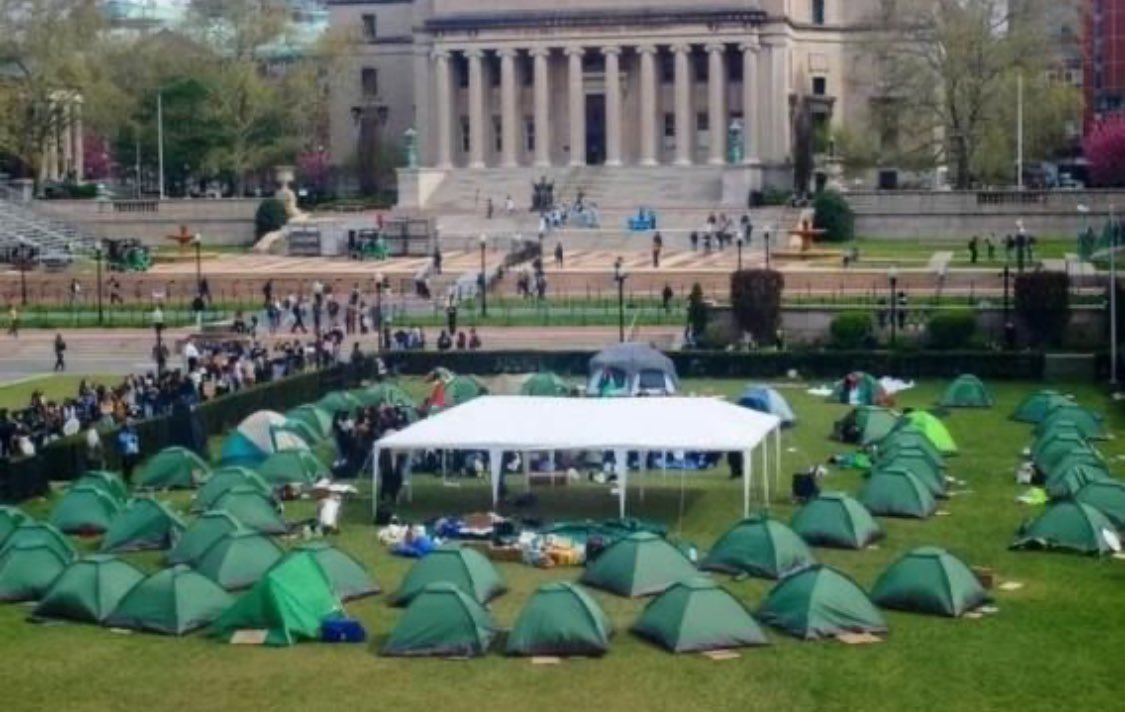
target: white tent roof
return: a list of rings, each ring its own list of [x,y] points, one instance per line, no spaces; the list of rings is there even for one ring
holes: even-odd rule
[[[571,398],[484,396],[440,413],[381,439],[375,445],[376,450],[485,450],[498,455],[490,458],[494,469],[494,481],[499,479],[499,453],[504,451],[525,452],[563,450],[664,451],[678,450],[746,453],[744,478],[748,496],[751,452],[773,432],[779,432],[780,418],[751,410],[718,399],[698,397],[619,398]]]

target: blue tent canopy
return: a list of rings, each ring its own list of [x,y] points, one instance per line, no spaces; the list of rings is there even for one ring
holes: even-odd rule
[[[737,400],[738,405],[760,412],[774,415],[780,418],[784,427],[789,427],[795,425],[797,420],[795,414],[784,397],[774,389],[763,385],[751,385]]]

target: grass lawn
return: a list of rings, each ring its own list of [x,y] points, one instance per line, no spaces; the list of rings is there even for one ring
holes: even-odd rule
[[[903,266],[911,266],[915,263],[927,263],[935,252],[953,251],[954,255],[952,266],[961,267],[971,267],[967,240],[959,239],[916,238],[888,239],[859,237],[848,243],[844,243],[845,247],[853,246],[859,249],[861,264],[868,261],[887,262],[898,262]],[[1037,239],[1034,252],[1035,259],[1063,259],[1067,253],[1077,253],[1077,242],[1075,238],[1059,237],[1044,237]],[[982,234],[977,267],[982,268],[990,264],[1002,269],[1004,261],[1003,237],[996,243],[995,260],[989,264],[983,240],[986,235]],[[1012,263],[1014,267],[1015,257],[1013,252]]]
[[[123,379],[119,376],[81,375],[47,375],[21,380],[16,382],[0,385],[0,409],[19,409],[27,406],[34,391],[42,391],[46,399],[59,401],[77,395],[79,383],[84,380],[91,383],[97,383],[119,385]]]
[[[664,653],[625,632],[645,603],[595,593],[619,629],[608,656],[543,667],[496,655],[466,662],[384,659],[373,654],[401,614],[377,597],[348,604],[348,612],[365,624],[374,645],[350,646],[306,644],[287,650],[225,646],[198,634],[185,639],[116,634],[84,625],[35,626],[25,622],[26,606],[0,606],[0,657],[3,661],[5,710],[185,709],[203,703],[210,709],[327,710],[331,709],[472,710],[508,711],[597,709],[608,710],[1051,710],[1074,703],[1081,709],[1117,709],[1121,699],[1120,660],[1125,651],[1125,607],[1121,606],[1125,561],[1062,554],[1010,552],[1006,549],[1019,522],[1033,512],[1013,500],[1019,491],[1012,478],[1020,450],[1031,442],[1030,427],[1005,418],[1032,384],[1004,384],[996,387],[997,407],[987,412],[957,411],[946,421],[962,452],[948,461],[951,475],[967,481],[969,493],[943,502],[950,515],[925,521],[881,520],[889,535],[878,548],[859,552],[816,549],[819,560],[844,569],[866,587],[902,552],[919,545],[942,545],[972,564],[992,566],[1005,579],[1024,582],[1022,591],[995,591],[999,613],[980,620],[952,620],[888,612],[891,633],[883,644],[853,648],[836,642],[800,642],[769,630],[770,647],[744,651],[739,659],[723,662]],[[643,500],[635,487],[629,493],[630,515],[664,521],[675,535],[705,548],[741,516],[741,489],[722,466],[712,472],[688,475],[681,494],[679,475],[649,475]],[[826,439],[832,422],[846,410],[795,390],[785,390],[801,422],[784,436],[784,473],[793,472],[844,448]],[[395,590],[411,562],[387,555],[369,523],[370,501],[362,497],[348,504],[339,545],[370,566],[385,590]],[[490,500],[483,482],[447,489],[428,476],[418,476],[413,500],[401,513],[413,518],[486,509]],[[616,500],[603,488],[581,485],[538,490],[538,504],[524,515],[557,518],[615,516]],[[492,606],[501,624],[510,627],[533,588],[549,580],[578,578],[578,569],[535,570],[515,563],[499,565],[511,589]],[[1123,412],[1091,387],[1073,388],[1083,403],[1106,412],[1116,433],[1125,423]],[[723,581],[740,598],[755,609],[771,586],[770,581]],[[734,381],[688,381],[687,391],[733,395],[745,385]],[[933,402],[942,384],[926,383],[900,397],[901,405],[923,406]],[[856,472],[832,471],[825,486],[855,492],[861,479]],[[1120,438],[1099,445],[1118,466],[1125,449]],[[312,508],[306,503],[287,509],[289,519],[307,516]],[[794,508],[778,501],[772,513],[787,522]],[[46,515],[51,503],[40,501],[26,506],[36,516]],[[152,570],[157,555],[129,557]],[[173,505],[186,510],[187,495],[174,495]]]

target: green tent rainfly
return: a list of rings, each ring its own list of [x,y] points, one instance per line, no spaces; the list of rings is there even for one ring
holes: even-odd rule
[[[121,510],[121,503],[103,489],[88,484],[72,487],[52,509],[49,521],[61,531],[67,534],[82,535],[95,535],[104,533]]]
[[[73,560],[73,555],[61,553],[54,547],[44,542],[27,542],[4,548],[0,556],[0,602],[8,603],[38,600],[49,588],[52,583]]]
[[[76,487],[84,485],[92,485],[100,488],[120,502],[125,503],[129,497],[128,489],[123,480],[116,473],[98,470],[84,472],[78,479],[73,482],[72,487]]]
[[[1085,463],[1077,462],[1068,467],[1055,469],[1051,475],[1047,477],[1043,486],[1047,493],[1052,498],[1059,499],[1073,497],[1088,484],[1111,480],[1110,476],[1106,468]]]
[[[1051,505],[1032,521],[1021,526],[1016,539],[1011,546],[1012,549],[1033,549],[1066,550],[1085,554],[1106,555],[1113,553],[1117,546],[1117,537],[1112,522],[1094,507],[1073,500],[1062,500]]]
[[[1044,419],[1049,411],[1056,406],[1072,404],[1072,401],[1063,395],[1051,390],[1041,390],[1027,396],[1017,407],[1011,416],[1012,420],[1029,423],[1038,423]]]
[[[485,607],[456,585],[440,582],[427,584],[413,599],[381,650],[384,656],[424,656],[461,657],[480,656],[487,653],[498,631],[498,625]]]
[[[169,565],[182,564],[193,565],[215,543],[230,533],[242,530],[240,522],[228,512],[211,510],[204,513],[189,525],[177,543],[167,555],[165,560]]]
[[[214,508],[213,504],[229,490],[237,486],[247,486],[252,487],[265,495],[272,495],[272,491],[267,483],[256,471],[243,467],[232,466],[220,468],[214,472],[209,480],[196,494],[191,507],[192,511],[203,511]]]
[[[957,447],[955,442],[945,425],[941,420],[929,412],[920,410],[915,410],[904,414],[896,425],[896,429],[909,425],[919,430],[942,455],[953,455],[957,453]]]
[[[658,594],[677,581],[698,576],[697,570],[681,551],[657,535],[647,532],[637,532],[619,540],[602,552],[593,562],[589,562],[580,580],[584,584],[626,597],[638,597]]]
[[[869,445],[880,441],[892,431],[899,416],[892,410],[877,406],[858,406],[849,411],[844,417],[834,423],[833,430],[833,437],[843,442],[861,445]]]
[[[230,489],[214,502],[213,509],[230,513],[245,527],[265,534],[278,535],[288,533],[288,526],[282,518],[272,498],[261,493],[256,488],[240,485]]]
[[[310,485],[322,478],[330,476],[330,471],[315,455],[307,451],[288,450],[272,454],[257,468],[257,472],[268,485],[275,486],[290,484]]]
[[[117,553],[133,551],[170,549],[185,529],[185,525],[179,517],[169,510],[167,506],[156,500],[148,498],[136,498],[115,517],[102,541],[100,551]]]
[[[254,585],[283,555],[282,550],[270,538],[259,533],[240,529],[225,535],[209,547],[195,562],[194,568],[228,591],[238,590]]]
[[[864,505],[871,514],[878,516],[900,517],[924,519],[930,517],[937,509],[936,501],[927,486],[909,471],[893,468],[887,468],[874,471],[863,485],[857,497],[858,501]]]
[[[429,584],[438,582],[451,583],[479,602],[484,604],[508,590],[499,573],[488,559],[474,549],[446,544],[414,563],[391,600],[391,604],[399,606],[406,605]]]
[[[105,621],[105,625],[116,628],[130,629],[177,636],[186,634],[210,624],[233,603],[232,597],[212,581],[187,566],[179,565],[155,573],[135,585],[122,599],[114,611]]]
[[[99,554],[89,556],[72,563],[57,577],[33,611],[33,616],[37,618],[60,618],[92,623],[101,623],[115,610],[121,599],[138,583],[144,578],[143,574],[130,564],[112,555]]]
[[[695,652],[767,645],[768,641],[762,630],[745,606],[736,598],[712,580],[704,577],[696,577],[675,583],[649,602],[631,629],[633,633],[675,653]]]
[[[808,502],[794,514],[791,524],[793,531],[810,545],[848,549],[862,549],[884,537],[884,532],[868,510],[859,502],[846,494],[838,492],[823,492],[816,498]]]
[[[943,549],[932,547],[920,547],[908,552],[891,564],[880,576],[872,589],[871,598],[876,605],[886,608],[958,618],[965,613],[987,603],[991,600],[980,582],[967,565]]]
[[[328,438],[332,433],[332,414],[320,407],[312,404],[306,404],[285,412],[284,417],[292,423],[301,423],[305,425],[308,431],[315,435],[318,439]]]
[[[52,547],[59,554],[68,557],[76,556],[75,548],[68,538],[55,527],[48,523],[27,520],[17,526],[4,540],[0,553],[7,549],[21,544],[42,543]]]
[[[151,458],[140,468],[136,486],[142,489],[193,489],[210,476],[211,469],[208,464],[193,451],[180,447],[167,447]]]
[[[758,613],[759,620],[802,639],[811,640],[832,637],[844,633],[885,633],[888,629],[884,618],[860,587],[848,576],[827,566],[817,565],[786,578],[777,583],[767,596]]]
[[[890,469],[905,470],[914,475],[930,492],[934,497],[945,497],[947,489],[947,484],[945,475],[941,468],[934,465],[929,457],[920,449],[912,447],[896,448],[889,454],[879,458],[872,467],[872,472]]]
[[[700,564],[701,569],[737,575],[744,574],[770,579],[777,579],[815,563],[815,559],[805,543],[795,532],[783,523],[761,516],[753,516],[737,523],[721,536]]]
[[[399,386],[389,383],[383,383],[364,388],[355,390],[351,393],[363,407],[379,407],[386,406],[402,408],[409,410],[417,408],[417,402]]]
[[[332,591],[328,578],[311,554],[293,554],[271,569],[245,594],[216,620],[211,629],[214,635],[228,641],[234,633],[240,630],[267,630],[265,643],[272,646],[287,646],[303,640],[315,640],[319,638],[322,623],[327,619],[341,615],[344,608]]]
[[[4,545],[6,539],[20,524],[32,520],[26,513],[17,507],[6,505],[0,505],[0,548]]]
[[[953,381],[947,388],[939,402],[940,406],[948,408],[989,408],[994,405],[994,401],[984,384],[978,377],[970,374],[963,374]]]
[[[380,588],[360,563],[348,554],[322,540],[314,540],[299,544],[293,551],[309,554],[316,560],[327,577],[336,596],[343,602],[380,593]]]
[[[506,652],[510,655],[537,656],[598,656],[607,652],[613,630],[612,623],[594,599],[579,586],[569,582],[554,582],[541,585],[527,602],[507,637]]]
[[[575,389],[556,374],[549,372],[540,372],[532,375],[520,386],[520,395],[547,397],[564,397],[572,395]]]
[[[1046,417],[1035,427],[1035,435],[1042,435],[1060,427],[1070,427],[1075,429],[1088,439],[1106,439],[1107,435],[1100,416],[1093,412],[1075,404],[1068,404],[1054,406],[1048,411]]]
[[[1089,483],[1082,487],[1074,496],[1077,501],[1095,508],[1104,515],[1121,532],[1125,532],[1125,483],[1115,480],[1102,480]]]

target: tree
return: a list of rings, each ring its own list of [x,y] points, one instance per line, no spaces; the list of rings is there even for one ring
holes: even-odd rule
[[[781,322],[781,300],[784,287],[784,279],[781,273],[773,270],[761,269],[735,271],[731,278],[731,305],[736,324],[742,333],[750,333],[758,344],[772,343],[777,337]]]
[[[1125,185],[1125,117],[1118,116],[1104,120],[1088,132],[1083,142],[1083,152],[1089,162],[1089,175],[1092,185],[1100,187],[1119,187]]]
[[[1069,277],[1066,272],[1048,271],[1037,271],[1019,274],[1016,278],[1014,288],[1015,309],[1023,321],[1035,345],[1058,346],[1062,344],[1066,329],[1070,319],[1069,291]]]
[[[701,286],[697,281],[693,286],[688,298],[687,319],[691,332],[696,339],[702,338],[706,331],[710,318],[709,308],[704,298]]]
[[[990,177],[998,170],[989,152],[997,140],[1006,143],[1015,124],[1010,118],[1015,101],[1010,97],[1021,73],[1032,93],[1045,84],[1031,79],[1044,76],[1048,67],[1051,23],[1058,4],[1075,0],[1022,0],[1016,3],[1005,0],[899,0],[881,5],[881,14],[872,20],[881,28],[869,50],[876,95],[872,103],[872,124],[877,131],[883,160],[922,168],[949,162],[955,186],[966,190],[978,176]],[[1013,176],[1014,151],[1002,175]],[[1028,96],[1029,105],[1035,106],[1036,97]],[[1035,121],[1036,112],[1027,113]]]
[[[850,241],[854,236],[854,213],[844,196],[833,190],[824,190],[817,194],[813,202],[814,217],[813,221],[816,228],[825,230],[824,236],[826,240],[836,242]]]

